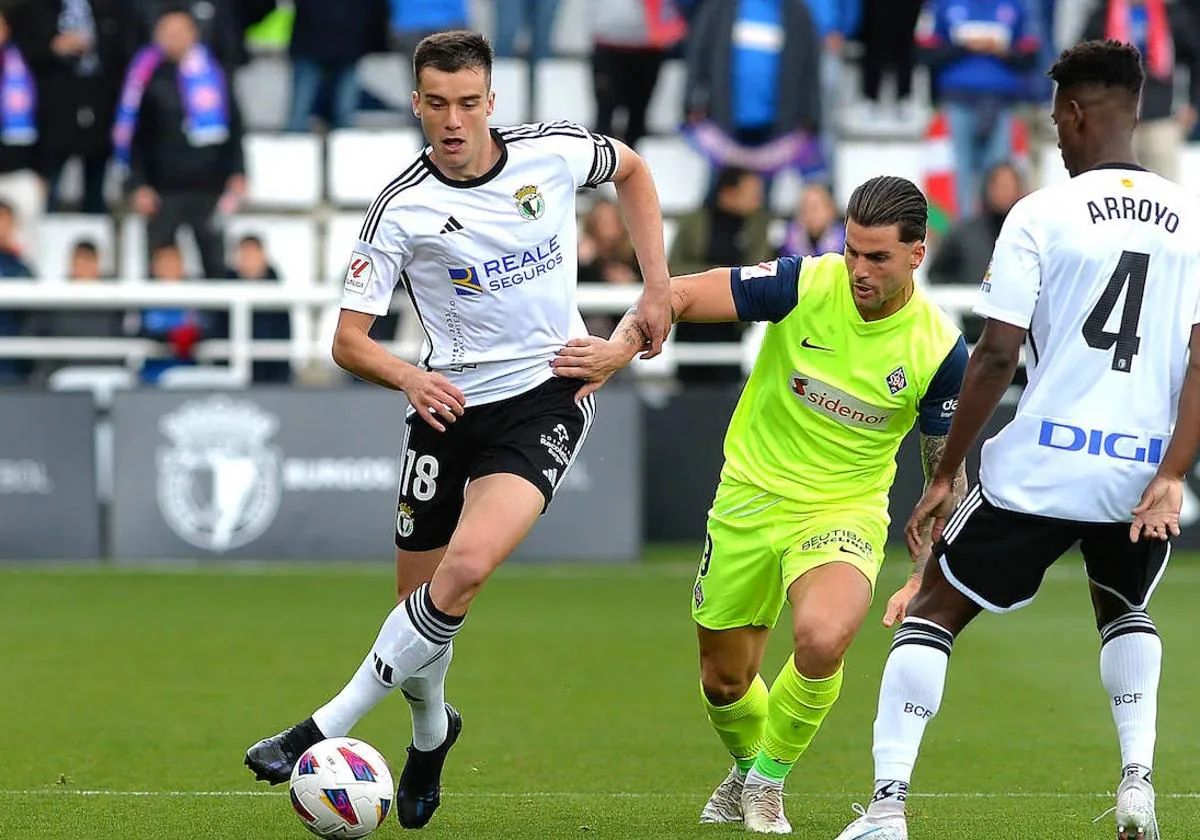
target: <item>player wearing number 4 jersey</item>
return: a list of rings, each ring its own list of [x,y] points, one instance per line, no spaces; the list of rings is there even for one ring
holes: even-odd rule
[[[913,273],[923,259],[928,206],[918,187],[901,178],[879,177],[862,184],[849,199],[845,253],[805,258],[787,257],[757,266],[717,269],[671,280],[674,317],[690,322],[752,320],[771,322],[725,438],[725,463],[709,517],[703,558],[692,594],[692,614],[698,628],[703,705],[735,765],[702,810],[701,822],[742,822],[753,833],[787,833],[792,830],[783,809],[783,783],[841,693],[844,654],[867,613],[882,557],[888,522],[888,499],[898,446],[916,422],[927,476],[937,463],[968,356],[959,330],[913,283]],[[630,314],[608,342],[596,339],[570,343],[554,364],[562,374],[604,378],[630,361],[643,342]],[[766,640],[786,600],[790,602],[794,648],[769,690],[760,673]],[[916,588],[915,578],[890,599],[884,624],[900,616]]]
[[[647,355],[657,354],[669,328],[668,283],[658,200],[647,165],[627,146],[566,121],[490,130],[492,52],[485,38],[470,32],[447,32],[425,38],[414,51],[414,108],[430,144],[380,195],[368,212],[348,266],[333,356],[341,366],[369,381],[404,392],[409,400],[395,531],[398,605],[387,617],[368,655],[343,690],[307,720],[251,747],[245,761],[261,780],[284,782],[304,750],[320,739],[344,735],[377,703],[398,687],[413,711],[413,738],[397,792],[396,811],[404,827],[421,828],[439,805],[441,767],[462,726],[458,711],[444,701],[444,679],[466,611],[488,576],[521,541],[550,502],[578,454],[595,413],[594,384],[553,378],[550,362],[567,341],[587,334],[576,305],[576,189],[614,181],[646,284],[638,328],[648,336]],[[396,283],[403,285],[426,335],[419,366],[400,361],[367,335],[374,318],[387,312]]]
[[[1200,434],[1200,202],[1186,190],[1136,165],[1131,144],[1143,74],[1134,48],[1111,41],[1084,43],[1065,52],[1048,74],[1057,82],[1053,116],[1070,180],[1029,195],[1012,209],[1000,233],[976,311],[989,319],[967,369],[960,402],[936,476],[907,524],[910,547],[931,520],[937,542],[918,594],[897,633],[882,678],[875,730],[875,793],[867,810],[837,840],[902,840],[908,836],[904,806],[923,731],[939,708],[953,640],[980,611],[1008,612],[1031,602],[1048,567],[1077,543],[1082,552],[1101,640],[1100,673],[1118,733],[1122,769],[1114,807],[1119,840],[1154,840],[1158,835],[1151,778],[1162,645],[1146,607],[1170,557],[1170,537],[1177,535],[1183,477],[1194,461]],[[1029,379],[1013,420],[983,446],[979,483],[951,515],[951,477],[1009,384],[1023,343]]]

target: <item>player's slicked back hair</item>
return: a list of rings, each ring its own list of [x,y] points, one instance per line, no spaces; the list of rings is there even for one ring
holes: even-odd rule
[[[428,66],[443,72],[452,73],[467,69],[482,69],[490,87],[493,62],[493,50],[488,40],[481,34],[465,30],[456,30],[432,34],[422,39],[415,48],[413,56],[414,79],[419,81],[421,71]]]
[[[1131,94],[1135,101],[1140,94],[1144,79],[1140,55],[1135,47],[1115,40],[1092,40],[1080,43],[1064,51],[1046,74],[1063,89],[1088,85],[1119,89]]]
[[[928,204],[924,195],[914,183],[904,178],[893,176],[878,176],[865,182],[855,189],[847,205],[847,218],[864,227],[881,227],[894,225],[898,227],[900,240],[907,243],[923,241],[926,235],[928,212]]]

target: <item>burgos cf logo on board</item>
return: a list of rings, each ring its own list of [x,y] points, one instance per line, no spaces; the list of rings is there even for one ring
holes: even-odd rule
[[[260,536],[274,520],[280,501],[280,478],[281,452],[269,442],[279,427],[279,418],[251,402],[221,396],[187,402],[160,420],[160,428],[171,444],[158,450],[158,501],[166,523],[179,537],[196,547],[221,552],[245,545]]]
[[[885,428],[895,412],[869,404],[833,386],[812,377],[793,372],[791,379],[791,390],[800,402],[813,411],[831,418],[845,425],[861,428],[876,429]]]
[[[486,260],[479,266],[448,268],[448,275],[456,295],[460,297],[480,297],[487,291],[498,292],[533,281],[562,264],[563,256],[556,234],[529,249]]]

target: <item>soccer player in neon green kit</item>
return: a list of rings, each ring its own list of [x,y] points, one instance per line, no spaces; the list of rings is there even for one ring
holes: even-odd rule
[[[888,500],[899,444],[917,422],[926,479],[933,474],[943,448],[968,356],[959,328],[914,285],[913,274],[924,258],[928,204],[919,189],[906,179],[883,176],[859,185],[849,201],[845,253],[802,258],[786,257],[756,266],[722,268],[671,279],[673,320],[690,322],[769,321],[763,343],[728,428],[724,446],[725,462],[708,521],[704,551],[694,588],[692,615],[698,627],[703,705],[735,765],[701,812],[701,823],[739,822],[755,833],[791,833],[783,808],[783,782],[840,695],[844,654],[868,613],[889,525]],[[631,310],[609,339],[573,339],[553,363],[557,374],[590,380],[580,393],[591,393],[647,346]],[[794,648],[769,690],[760,673],[765,644],[786,600],[791,602]],[[916,557],[912,577],[889,601],[883,624],[901,619],[919,584],[927,552]],[[965,473],[960,469],[955,492],[966,492]]]

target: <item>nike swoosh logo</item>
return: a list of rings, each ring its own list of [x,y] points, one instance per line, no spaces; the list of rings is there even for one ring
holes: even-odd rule
[[[808,349],[813,349],[828,352],[832,352],[832,348],[816,345],[810,342],[808,337],[806,337],[801,341],[801,346]]]
[[[839,545],[839,551],[850,554],[861,559],[866,559],[863,555],[846,547],[845,545]]]

